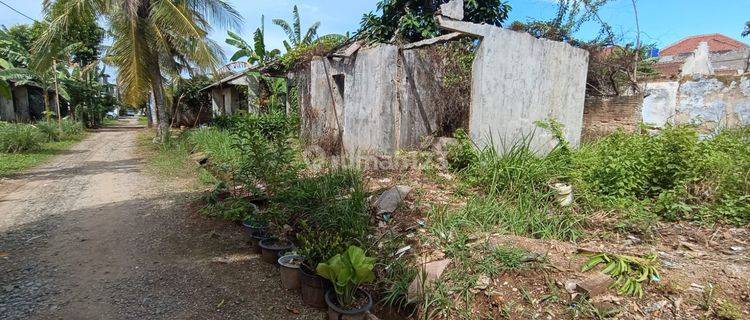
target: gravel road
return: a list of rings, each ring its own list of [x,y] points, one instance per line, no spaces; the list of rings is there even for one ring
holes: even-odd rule
[[[40,167],[0,181],[0,319],[323,319],[323,313],[303,307],[298,294],[281,290],[276,269],[251,254],[239,225],[207,221],[194,215],[188,206],[195,195],[192,191],[157,180],[145,173],[142,161],[136,150],[136,134],[139,129],[132,118],[128,123],[99,130],[70,150]]]

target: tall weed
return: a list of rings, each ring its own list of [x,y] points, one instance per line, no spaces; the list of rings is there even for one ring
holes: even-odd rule
[[[43,142],[46,140],[44,134],[36,127],[26,124],[4,123],[0,123],[0,152],[5,153],[16,153],[37,150],[41,148]]]

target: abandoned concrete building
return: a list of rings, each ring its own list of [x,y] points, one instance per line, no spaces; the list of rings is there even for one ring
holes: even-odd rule
[[[463,22],[463,1],[455,0],[441,6],[441,14],[436,17],[440,27],[453,33],[401,46],[382,44],[370,46],[358,41],[325,56],[315,57],[306,69],[296,72],[298,77],[303,139],[308,151],[329,155],[341,155],[350,160],[371,156],[390,156],[398,150],[418,148],[425,137],[451,135],[454,128],[463,127],[479,145],[493,145],[502,152],[507,142],[527,136],[534,151],[547,152],[557,143],[550,134],[538,129],[537,121],[555,120],[563,125],[565,135],[572,145],[578,145],[581,136],[588,53],[564,43],[534,38],[530,35],[493,26]],[[462,93],[443,89],[445,57],[438,54],[440,44],[452,41],[460,37],[474,38],[474,58],[470,74],[470,87]],[[450,110],[458,105],[465,110]]]
[[[0,121],[17,122],[29,122],[38,120],[43,118],[45,109],[44,96],[44,89],[33,85],[16,85],[11,82],[12,86],[11,95],[11,99],[0,96]],[[49,98],[49,102],[51,110],[56,110],[55,99],[53,98],[54,92],[47,92]],[[61,111],[64,117],[66,109],[64,107]]]

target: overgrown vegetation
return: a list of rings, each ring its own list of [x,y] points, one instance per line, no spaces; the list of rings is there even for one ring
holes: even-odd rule
[[[439,35],[440,31],[434,19],[434,15],[443,1],[388,0],[382,0],[377,3],[377,10],[363,15],[358,33],[370,42],[393,43],[413,42]],[[495,0],[470,0],[464,2],[464,20],[477,23],[482,23],[500,26],[506,19],[511,8],[507,1]]]
[[[601,210],[614,210],[620,212],[625,220],[632,220],[631,231],[641,231],[638,224],[650,212],[668,221],[691,220],[707,223],[717,222],[741,225],[750,223],[750,203],[747,195],[750,187],[750,131],[746,128],[722,130],[708,137],[700,137],[697,130],[690,126],[673,126],[655,134],[618,132],[570,151],[563,143],[544,158],[531,151],[525,139],[506,147],[502,154],[491,148],[475,148],[465,134],[458,133],[459,143],[451,149],[448,158],[452,168],[460,172],[470,186],[479,188],[489,196],[484,202],[497,201],[491,196],[500,195],[504,202],[517,198],[516,204],[534,204],[529,209],[536,207],[543,212],[549,210],[551,193],[550,183],[564,181],[573,185],[577,201],[573,211],[562,208],[553,209],[558,212],[567,212],[572,215],[592,213]],[[536,233],[526,231],[530,236]]]
[[[14,173],[40,163],[55,154],[69,147],[74,143],[81,140],[85,133],[81,124],[70,120],[64,120],[59,125],[55,122],[41,122],[34,124],[25,124],[0,122],[0,175]]]

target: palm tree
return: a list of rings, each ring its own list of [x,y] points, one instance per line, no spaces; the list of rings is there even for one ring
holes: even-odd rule
[[[283,43],[287,51],[287,52],[301,45],[308,45],[312,43],[317,33],[317,30],[320,25],[320,22],[316,22],[308,28],[303,37],[301,30],[301,23],[298,9],[296,5],[293,8],[293,24],[291,25],[286,21],[282,19],[273,19],[272,22],[282,28],[288,37],[288,43],[285,39]]]
[[[277,48],[267,52],[264,37],[265,33],[264,28],[264,16],[261,16],[261,26],[255,32],[253,38],[253,47],[249,44],[237,34],[230,31],[228,31],[228,37],[225,42],[239,49],[230,59],[232,61],[236,61],[242,58],[247,58],[247,61],[251,64],[264,65],[272,61],[281,54]]]
[[[158,131],[160,141],[166,141],[169,136],[169,121],[165,104],[164,87],[164,74],[174,74],[176,69],[195,68],[206,70],[216,67],[222,57],[220,46],[206,37],[211,30],[211,23],[223,27],[237,27],[241,17],[233,7],[223,0],[43,0],[43,7],[49,26],[35,44],[35,50],[40,53],[34,68],[42,68],[51,62],[50,52],[61,45],[57,41],[67,28],[80,19],[103,20],[107,22],[113,42],[107,53],[106,60],[119,69],[117,81],[124,101],[131,105],[139,105],[147,101],[151,93],[153,94],[159,122]]]

